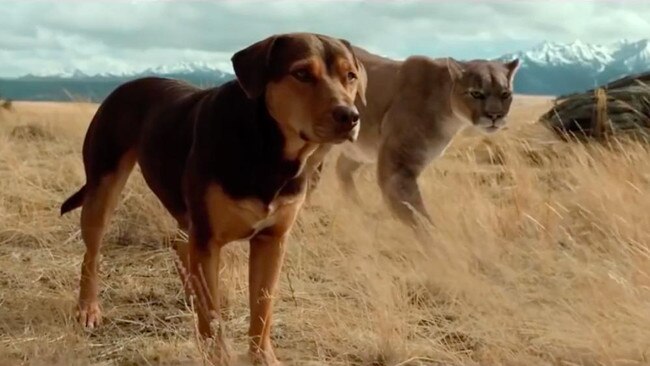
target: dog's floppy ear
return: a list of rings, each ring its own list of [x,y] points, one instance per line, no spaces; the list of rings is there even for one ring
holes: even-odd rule
[[[240,85],[248,97],[252,99],[256,98],[262,95],[269,80],[270,76],[270,63],[271,53],[276,42],[277,36],[272,36],[257,42],[244,49],[237,52],[232,56],[231,60],[235,74]]]
[[[350,42],[344,39],[339,39],[346,47],[351,53],[353,57],[355,62],[355,66],[357,69],[358,85],[357,89],[357,93],[363,105],[366,105],[366,92],[368,80],[367,73],[365,68],[362,62],[358,59]]]

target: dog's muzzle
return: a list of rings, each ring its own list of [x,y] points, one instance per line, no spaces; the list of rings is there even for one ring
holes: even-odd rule
[[[347,136],[347,140],[351,142],[355,142],[357,140],[359,133],[360,129],[360,125],[359,123],[355,123],[357,124],[349,131]]]
[[[339,105],[332,109],[332,117],[335,122],[341,130],[346,131],[346,140],[353,142],[357,139],[359,132],[359,128],[360,116],[358,111],[355,106]]]

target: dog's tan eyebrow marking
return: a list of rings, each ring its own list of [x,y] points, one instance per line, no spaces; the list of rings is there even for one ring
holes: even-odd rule
[[[318,57],[312,57],[294,62],[289,68],[289,73],[294,72],[303,69],[307,69],[311,72],[314,77],[318,78],[322,77],[322,74],[324,67],[322,60]]]
[[[307,68],[312,66],[313,61],[310,57],[309,59],[300,60],[295,62],[290,66],[289,70],[291,71],[295,71],[299,69]]]
[[[343,57],[338,57],[334,64],[335,66],[335,70],[333,71],[344,72],[353,71],[357,71],[356,69],[348,59]]]
[[[313,68],[317,62],[317,58],[315,57],[310,57],[308,58],[296,61],[289,67],[290,71],[295,71],[299,69],[308,68]]]

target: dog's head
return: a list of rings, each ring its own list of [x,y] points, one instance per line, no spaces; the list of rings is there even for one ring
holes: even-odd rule
[[[237,80],[249,98],[264,97],[269,113],[281,126],[286,133],[294,134],[304,140],[319,143],[336,143],[348,140],[354,141],[358,135],[360,118],[354,103],[357,94],[365,104],[366,73],[362,63],[357,59],[349,42],[318,34],[304,33],[291,33],[273,36],[258,42],[234,54],[232,61]]]

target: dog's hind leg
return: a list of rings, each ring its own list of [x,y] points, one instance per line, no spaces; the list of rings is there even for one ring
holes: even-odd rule
[[[98,277],[99,257],[102,238],[111,215],[115,208],[121,192],[135,163],[136,153],[132,151],[123,155],[114,171],[108,172],[95,181],[91,179],[87,182],[84,197],[81,215],[81,233],[86,249],[81,268],[80,289],[78,307],[78,319],[82,326],[93,328],[99,324],[101,319],[101,311],[99,305],[98,294],[99,290]]]

